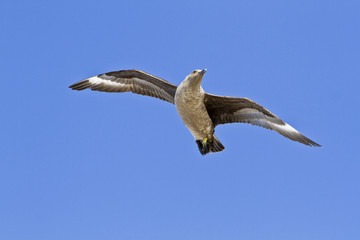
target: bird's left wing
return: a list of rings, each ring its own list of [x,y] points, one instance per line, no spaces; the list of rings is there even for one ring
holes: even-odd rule
[[[321,146],[306,137],[265,108],[258,104],[246,98],[239,98],[219,96],[210,94],[205,94],[204,102],[210,117],[212,119],[214,126],[221,124],[232,123],[237,122],[248,123],[273,130],[290,139],[304,144],[310,146],[320,147]]]
[[[168,102],[174,103],[174,98],[177,86],[166,81],[162,79],[141,71],[139,70],[124,70],[120,71],[117,71],[101,74],[81,81],[70,86],[71,89],[76,90],[83,90],[88,88],[92,90],[98,91],[109,92],[132,92],[138,94],[150,96],[155,97]]]

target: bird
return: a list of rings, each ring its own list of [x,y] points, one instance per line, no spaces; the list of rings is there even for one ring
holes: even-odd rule
[[[192,134],[198,147],[199,151],[202,155],[219,152],[225,149],[223,145],[214,134],[216,126],[223,124],[239,122],[240,123],[247,123],[269,129],[277,132],[285,137],[311,147],[320,147],[322,146],[303,135],[298,131],[271,112],[262,106],[247,98],[229,97],[210,94],[205,92],[201,85],[204,75],[208,69],[197,69],[193,71],[177,86],[163,79],[139,70],[122,70],[105,73],[85,79],[68,87],[79,91],[87,89],[104,92],[127,92],[154,97],[168,102],[174,104],[184,124]]]

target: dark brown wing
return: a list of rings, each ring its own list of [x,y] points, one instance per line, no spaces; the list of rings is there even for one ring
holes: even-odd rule
[[[214,126],[221,124],[239,122],[244,123],[248,123],[273,130],[290,139],[304,144],[310,146],[320,147],[321,146],[306,137],[265,108],[258,104],[246,98],[239,98],[219,96],[209,94],[205,94],[205,104],[210,117],[212,119]]]
[[[117,71],[101,74],[81,81],[70,86],[71,89],[76,90],[83,90],[88,88],[92,90],[98,91],[109,92],[132,92],[138,94],[150,96],[155,97],[168,102],[174,103],[174,98],[177,86],[170,83],[164,80],[139,70],[123,70],[121,71]]]

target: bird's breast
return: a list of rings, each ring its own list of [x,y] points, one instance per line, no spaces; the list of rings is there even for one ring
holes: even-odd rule
[[[175,105],[179,114],[182,119],[184,123],[191,132],[195,139],[201,139],[205,137],[213,132],[213,125],[211,120],[206,109],[204,102],[204,91],[196,91],[192,89],[187,88],[180,85],[177,90],[175,96]]]

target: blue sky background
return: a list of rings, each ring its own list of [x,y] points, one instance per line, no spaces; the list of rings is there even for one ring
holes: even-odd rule
[[[2,71],[0,161],[0,239],[54,240],[61,239],[207,239],[270,239],[279,240],[360,239],[359,139],[360,1],[279,1],[83,1],[64,1],[4,1],[1,5],[0,67]],[[266,107],[310,138],[325,147],[319,149],[311,148],[289,140],[274,132],[244,124],[223,125],[216,128],[216,134],[227,149],[221,153],[201,156],[193,138],[180,119],[174,106],[160,100],[128,93],[120,94],[71,91],[68,86],[85,78],[105,72],[126,69],[141,69],[178,85],[195,68],[208,68],[202,87],[208,92],[221,95],[247,97]]]

